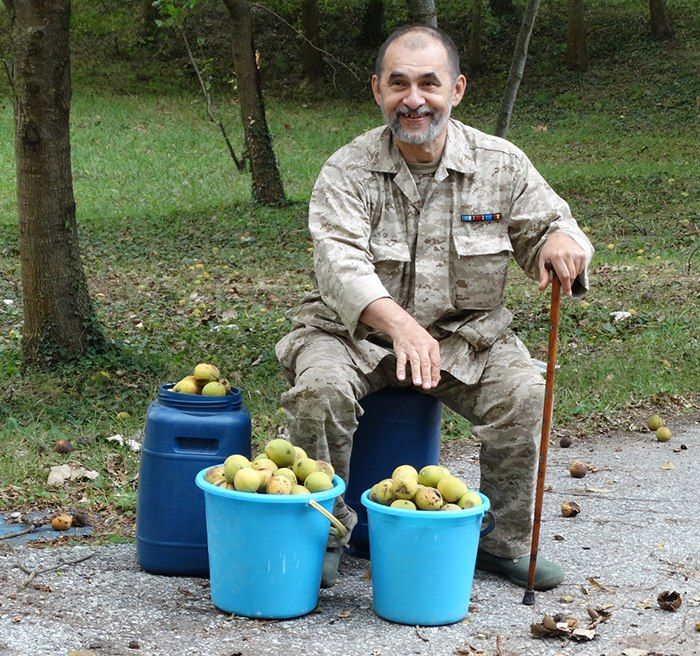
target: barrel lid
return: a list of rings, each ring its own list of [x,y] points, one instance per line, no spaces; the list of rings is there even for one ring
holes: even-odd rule
[[[158,401],[165,405],[180,408],[194,410],[234,410],[240,408],[242,404],[242,395],[239,389],[233,387],[227,396],[207,396],[175,392],[171,391],[176,383],[167,383],[159,386],[157,393]]]

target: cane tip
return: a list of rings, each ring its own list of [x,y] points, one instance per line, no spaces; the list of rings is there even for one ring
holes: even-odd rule
[[[534,605],[535,598],[534,595],[534,590],[532,589],[527,589],[525,592],[522,603],[523,605],[527,605],[529,606]]]

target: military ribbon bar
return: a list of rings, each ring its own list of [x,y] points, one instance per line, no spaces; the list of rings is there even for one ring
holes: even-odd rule
[[[502,220],[502,213],[488,213],[490,214],[460,215],[460,221],[465,222],[497,221]]]

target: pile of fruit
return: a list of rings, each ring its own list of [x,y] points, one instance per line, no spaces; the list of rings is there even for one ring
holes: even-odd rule
[[[231,386],[228,380],[221,377],[220,371],[216,366],[206,363],[200,363],[195,366],[193,374],[187,376],[179,381],[172,387],[170,391],[179,393],[188,394],[210,396],[225,396],[231,392]]]
[[[213,466],[207,472],[204,478],[210,483],[224,489],[253,493],[263,493],[279,495],[299,495],[328,490],[334,487],[332,480],[335,473],[330,463],[309,458],[302,448],[293,445],[285,439],[279,438],[268,442],[263,451],[251,461],[244,455],[236,454],[229,456],[222,465]]]
[[[647,426],[649,430],[655,432],[657,441],[662,442],[666,442],[670,440],[672,436],[670,429],[664,425],[664,420],[660,415],[654,414],[647,419]]]
[[[466,483],[451,474],[447,468],[439,465],[429,465],[422,468],[419,473],[412,465],[401,465],[394,470],[390,478],[384,479],[371,487],[369,498],[377,503],[399,509],[431,511],[458,511],[482,505],[481,496],[476,492],[468,489]]]

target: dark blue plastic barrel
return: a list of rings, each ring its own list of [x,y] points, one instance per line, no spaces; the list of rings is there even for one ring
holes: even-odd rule
[[[230,454],[238,453],[251,457],[251,421],[239,390],[234,389],[225,397],[211,397],[170,392],[172,384],[159,386],[156,400],[148,408],[140,466],[136,522],[137,559],[141,567],[150,573],[185,576],[209,577],[204,495],[195,484],[195,477],[201,469],[222,463]]]
[[[398,465],[410,464],[418,470],[427,464],[438,464],[440,451],[440,431],[442,404],[437,398],[410,389],[398,388],[385,388],[366,397],[359,402],[364,411],[354,436],[350,465],[349,481],[345,498],[346,503],[357,512],[358,522],[351,535],[350,552],[359,557],[369,558],[369,540],[367,512],[360,500],[363,492],[379,481],[390,476]]]

